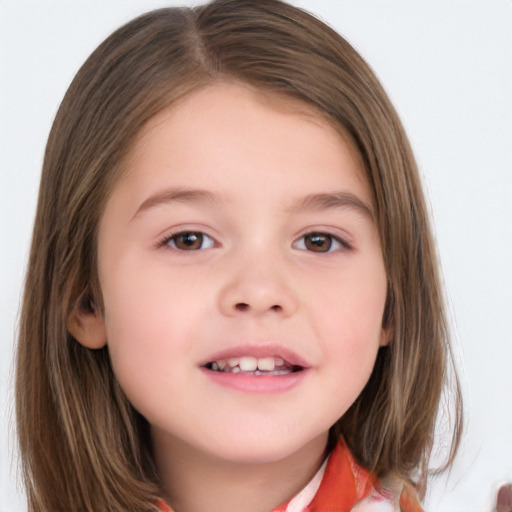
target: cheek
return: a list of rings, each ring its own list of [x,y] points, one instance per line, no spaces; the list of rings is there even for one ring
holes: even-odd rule
[[[383,340],[382,320],[387,290],[387,284],[384,270],[381,265],[366,265],[366,272],[354,272],[331,282],[327,289],[329,293],[319,294],[314,298],[317,335],[322,342],[325,354],[335,363],[331,366],[334,372],[338,371],[343,385],[351,383],[357,386],[365,383],[373,368],[377,352]]]
[[[148,413],[161,407],[159,396],[164,393],[171,401],[176,382],[187,381],[182,375],[184,369],[175,363],[183,358],[188,349],[186,344],[180,342],[183,338],[180,332],[180,327],[175,325],[166,308],[159,304],[146,300],[138,300],[133,296],[120,298],[120,309],[112,309],[106,312],[107,341],[113,370],[117,380],[129,401],[141,414],[148,417]]]
[[[324,293],[317,293],[314,301],[317,314],[323,318],[322,325],[328,326],[335,332],[355,341],[366,339],[370,340],[379,336],[382,330],[382,322],[387,291],[387,283],[384,271],[380,272],[368,273],[366,275],[355,273],[332,280],[324,290]]]
[[[323,351],[324,361],[328,360],[329,364],[325,366],[325,384],[324,395],[327,403],[326,407],[334,413],[331,419],[335,422],[348,410],[363,390],[373,370],[382,337],[382,329],[381,325],[384,299],[372,295],[365,297],[341,299],[323,311],[324,316],[323,331],[320,336],[323,341]]]
[[[173,328],[178,328],[180,324],[177,320],[186,316],[191,302],[184,297],[184,291],[176,279],[176,273],[171,271],[164,265],[148,261],[137,253],[118,258],[115,265],[105,265],[103,275],[105,279],[100,278],[103,291],[107,327],[112,337],[108,342],[116,344],[122,340],[126,344],[131,340],[141,338],[151,344],[155,343],[163,337],[169,336]]]
[[[108,344],[116,374],[138,375],[144,371],[151,372],[158,370],[165,372],[179,359],[185,359],[193,353],[195,346],[193,340],[197,339],[212,301],[211,295],[205,285],[207,277],[176,270],[165,262],[148,262],[136,253],[119,258],[114,265],[104,264],[100,277],[103,293]]]
[[[121,385],[131,401],[136,405],[138,393],[143,394],[156,375],[165,380],[167,374],[180,354],[187,350],[187,345],[179,342],[184,338],[183,332],[188,326],[174,294],[165,291],[161,281],[159,285],[150,272],[124,272],[119,269],[111,273],[104,286],[105,322],[108,346],[114,372]],[[177,322],[180,317],[183,322]]]

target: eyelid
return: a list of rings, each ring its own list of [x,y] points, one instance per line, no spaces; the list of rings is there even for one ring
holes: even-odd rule
[[[217,247],[220,245],[216,237],[206,232],[205,228],[194,226],[180,226],[167,231],[164,235],[160,236],[155,244],[156,248],[165,248],[179,252],[193,252],[194,250],[187,251],[187,250],[171,246],[169,242],[180,235],[189,234],[199,234],[211,241],[211,244],[207,247],[195,249],[195,252]]]
[[[348,234],[343,235],[337,230],[330,228],[321,227],[317,228],[310,228],[295,239],[292,245],[293,248],[310,252],[315,252],[313,251],[309,251],[305,246],[302,248],[296,247],[300,240],[304,240],[307,236],[316,234],[319,235],[323,235],[329,237],[340,246],[333,249],[334,248],[329,248],[329,250],[324,252],[318,250],[318,254],[326,254],[340,251],[352,251],[354,248],[351,238]]]

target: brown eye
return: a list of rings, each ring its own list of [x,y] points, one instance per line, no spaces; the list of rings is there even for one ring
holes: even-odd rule
[[[182,232],[174,235],[167,239],[166,244],[175,249],[186,251],[194,251],[213,247],[214,243],[210,237],[200,232]]]
[[[328,252],[331,248],[333,244],[333,237],[329,235],[320,233],[312,233],[305,236],[304,239],[304,245],[306,249],[311,251],[318,252]]]
[[[312,232],[297,239],[293,244],[293,248],[301,250],[319,253],[328,253],[342,249],[351,250],[351,245],[346,241],[328,233],[316,232]]]

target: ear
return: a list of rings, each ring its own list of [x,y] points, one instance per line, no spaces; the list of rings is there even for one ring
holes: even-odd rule
[[[394,301],[390,283],[388,281],[388,289],[385,303],[384,308],[382,322],[382,327],[379,346],[381,347],[388,346],[390,343],[394,334],[394,330],[393,309]]]
[[[391,340],[393,333],[392,327],[390,326],[381,329],[381,335],[379,345],[381,347],[388,346]]]
[[[78,306],[69,314],[67,326],[69,333],[80,343],[86,347],[92,349],[99,349],[104,347],[107,343],[106,331],[103,319],[101,315],[92,304],[88,307],[82,307]]]

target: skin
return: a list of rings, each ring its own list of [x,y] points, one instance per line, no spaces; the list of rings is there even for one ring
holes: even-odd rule
[[[105,315],[83,312],[70,321],[70,331],[84,344],[94,349],[108,343],[114,371],[130,402],[150,423],[157,464],[162,474],[164,495],[176,512],[215,511],[268,511],[291,497],[305,485],[321,464],[329,429],[342,416],[359,395],[371,373],[379,347],[387,343],[389,334],[381,328],[386,292],[386,278],[378,233],[371,212],[371,195],[356,151],[329,123],[300,103],[260,93],[240,84],[219,83],[197,91],[151,120],[141,133],[128,160],[126,171],[110,198],[99,227],[98,256]],[[266,375],[264,389],[253,389],[256,377],[250,378],[248,388],[240,389],[232,374],[227,386],[203,366],[220,354],[285,355],[302,364],[296,378]],[[190,236],[175,236],[185,231],[204,238],[189,251]]]

